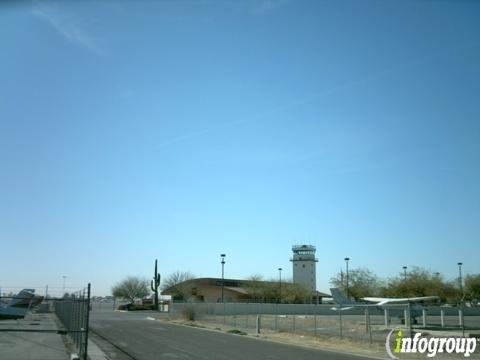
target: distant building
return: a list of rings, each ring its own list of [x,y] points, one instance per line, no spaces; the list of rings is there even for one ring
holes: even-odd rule
[[[188,280],[162,291],[162,295],[171,295],[174,301],[204,302],[211,303],[221,302],[222,278],[197,278]],[[250,280],[228,279],[224,279],[224,302],[275,302],[279,299],[273,298],[264,298],[256,296],[255,292],[264,286],[268,287],[279,287],[279,282],[263,281],[259,281],[253,282]],[[321,298],[330,295],[319,292],[315,292],[310,298],[302,301],[311,302],[321,301]],[[286,289],[290,284],[286,282],[282,284],[282,289]]]
[[[162,291],[162,295],[172,295],[173,300],[179,300],[199,302],[220,302],[221,298],[222,278],[197,278],[193,279],[187,280],[177,285]],[[247,281],[245,280],[229,279],[224,279],[224,302],[233,302],[246,301],[248,298],[247,290],[245,289]]]
[[[315,257],[316,250],[315,246],[309,245],[292,245],[293,257],[289,260],[292,261],[293,273],[293,281],[294,283],[303,285],[306,288],[312,291],[312,293],[316,293],[316,262],[319,262]]]

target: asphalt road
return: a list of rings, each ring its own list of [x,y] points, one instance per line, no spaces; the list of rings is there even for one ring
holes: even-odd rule
[[[169,359],[214,359],[243,360],[286,359],[304,360],[319,359],[342,360],[360,360],[366,358],[349,355],[300,347],[272,342],[259,339],[171,324],[161,321],[147,320],[147,312],[114,312],[110,310],[97,311],[91,312],[91,326],[92,330],[113,343],[132,356],[136,360]],[[114,360],[130,360],[130,358],[107,343],[100,340],[99,346]]]

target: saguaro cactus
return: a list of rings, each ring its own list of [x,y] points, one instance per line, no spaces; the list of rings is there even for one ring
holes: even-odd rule
[[[154,299],[155,309],[157,310],[159,309],[158,294],[158,289],[160,285],[160,275],[157,271],[157,258],[155,261],[155,267],[153,280],[151,280],[151,289],[154,293],[155,298]]]

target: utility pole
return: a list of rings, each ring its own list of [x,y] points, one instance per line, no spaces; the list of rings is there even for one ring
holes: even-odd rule
[[[224,271],[225,259],[226,255],[225,254],[221,254],[221,258],[222,272],[222,276],[221,293],[221,302],[224,303]]]
[[[282,267],[278,268],[279,272],[279,302],[281,302],[281,293],[282,287],[281,274],[282,268],[280,268]]]
[[[350,259],[351,258],[347,257],[344,259],[346,263],[346,287],[347,299],[349,299],[349,271],[348,264]]]

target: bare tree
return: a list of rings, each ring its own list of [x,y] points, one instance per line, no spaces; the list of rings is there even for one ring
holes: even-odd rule
[[[470,275],[465,276],[465,290],[467,297],[468,300],[472,300],[476,303],[480,302],[480,274],[474,274]]]
[[[407,278],[402,271],[395,277],[385,280],[378,277],[369,270],[365,268],[353,269],[349,271],[349,292],[352,297],[357,298],[361,298],[369,296],[394,297],[405,297],[428,296],[434,295],[440,297],[441,301],[453,302],[457,301],[460,295],[455,283],[455,281],[447,281],[442,277],[440,273],[433,272],[419,267],[413,267],[409,270]],[[334,277],[330,281],[332,285],[339,288],[345,292],[346,286],[345,275],[341,272]]]
[[[402,297],[427,296],[434,295],[439,296],[442,302],[453,302],[458,301],[461,297],[461,295],[456,287],[455,281],[447,281],[438,273],[434,273],[420,267],[413,266],[409,271],[406,279],[404,273],[399,273],[397,277],[389,279],[388,286],[386,290],[386,296],[393,296]]]
[[[170,294],[177,300],[187,300],[191,294],[192,286],[188,281],[196,277],[191,273],[187,271],[182,271],[178,270],[166,277],[162,285],[162,291],[166,291]]]
[[[254,301],[271,301],[272,298],[278,297],[278,294],[275,294],[275,290],[268,281],[267,283],[260,274],[254,274],[248,278],[244,285],[244,286],[248,293],[249,298]]]
[[[277,302],[277,301],[285,303],[305,303],[309,301],[312,295],[312,292],[300,284],[295,284],[289,280],[284,279],[282,283],[282,290],[280,293],[280,284],[278,280],[274,279],[267,281],[263,280],[262,275],[255,274],[248,278],[244,286],[248,293],[249,300],[264,302]]]
[[[381,280],[373,273],[369,269],[365,268],[359,268],[357,269],[351,269],[349,272],[349,292],[350,296],[356,298],[360,298],[368,296],[375,296],[379,295],[383,284]],[[330,283],[335,287],[339,288],[346,293],[346,283],[345,278],[342,271],[335,276],[331,278]]]
[[[130,300],[132,303],[137,298],[142,298],[150,294],[150,284],[147,279],[138,277],[130,276],[113,286],[111,290],[113,296]]]

